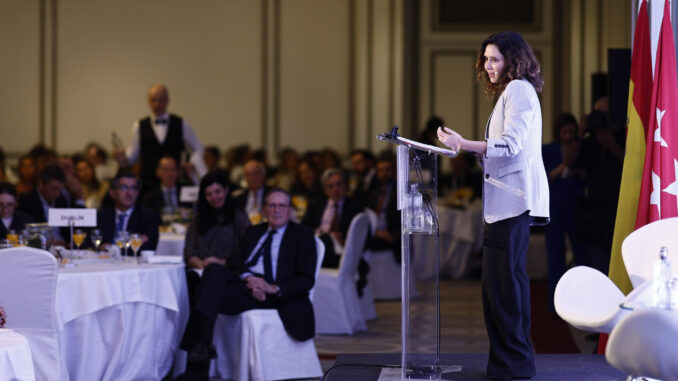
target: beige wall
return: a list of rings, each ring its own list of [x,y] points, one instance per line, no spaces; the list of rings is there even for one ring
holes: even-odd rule
[[[0,49],[4,52],[0,106],[1,146],[11,153],[19,153],[40,140],[62,152],[75,152],[93,140],[110,147],[111,133],[116,132],[128,143],[133,122],[148,113],[145,96],[148,85],[157,82],[166,83],[170,90],[170,110],[187,118],[194,127],[204,144],[215,144],[222,148],[242,143],[266,148],[271,155],[283,146],[291,145],[301,150],[330,146],[343,153],[354,147],[375,147],[374,136],[399,120],[402,67],[400,62],[402,31],[400,0],[199,0],[122,0],[113,2],[84,0],[0,0]]]
[[[115,131],[128,143],[132,122],[147,113],[145,91],[152,82],[165,82],[171,91],[170,110],[186,117],[193,124],[204,144],[215,144],[222,148],[241,143],[265,147],[271,155],[289,144],[301,150],[330,146],[343,153],[357,146],[378,150],[389,147],[374,136],[399,123],[405,136],[415,136],[430,114],[438,114],[468,137],[481,137],[491,105],[473,79],[473,66],[479,42],[496,30],[468,32],[435,31],[432,27],[432,0],[414,1],[419,8],[418,67],[413,88],[404,88],[404,5],[408,0],[119,0],[114,2],[90,0],[0,0],[0,48],[3,53],[0,100],[1,147],[15,155],[40,140],[62,152],[74,152],[93,140],[110,147],[110,134]],[[556,7],[552,1],[541,0],[541,30],[523,33],[541,60],[546,85],[541,96],[545,127],[550,125],[557,110],[572,110],[577,116],[590,110],[590,74],[606,68],[606,48],[629,47],[631,2],[611,0],[571,0]],[[416,94],[416,124],[402,120],[411,107],[403,102],[410,94]],[[556,36],[553,23],[559,20],[566,35]],[[555,74],[556,56],[562,61],[563,72]],[[550,140],[550,128],[545,128],[544,140]],[[555,86],[561,77],[564,84]]]

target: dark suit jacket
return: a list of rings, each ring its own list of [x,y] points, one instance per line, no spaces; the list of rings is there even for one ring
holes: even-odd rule
[[[142,200],[141,205],[155,212],[159,217],[162,213],[162,210],[165,205],[164,195],[161,188],[159,186],[152,189],[145,194]],[[180,195],[180,185],[175,186],[178,203],[178,207],[192,208],[192,203],[184,203],[179,201]]]
[[[237,195],[232,198],[233,204],[236,207],[242,210],[244,210],[246,207],[249,193],[249,189],[245,188],[242,193],[241,193]],[[262,199],[262,208],[265,201],[264,197],[270,188],[271,187],[265,186],[264,185],[264,189]]]
[[[289,221],[281,243],[276,271],[276,285],[281,289],[277,309],[286,331],[296,340],[305,341],[315,336],[315,323],[312,304],[309,299],[309,291],[314,286],[317,255],[313,231],[307,227]],[[233,260],[229,262],[229,269],[238,276],[249,270],[243,265],[261,237],[268,230],[268,224],[265,223],[248,227],[245,231],[241,244]]]
[[[128,233],[144,234],[148,237],[148,241],[141,246],[140,250],[155,250],[159,239],[159,217],[152,211],[141,206],[136,205],[129,219],[127,226]],[[100,230],[102,234],[102,243],[114,243],[114,236],[116,221],[116,214],[115,207],[108,206],[99,209],[97,213],[97,226]]]
[[[339,227],[342,235],[342,239],[345,239],[351,222],[354,217],[363,210],[363,204],[351,197],[346,197],[342,206],[340,214]],[[302,220],[302,224],[315,229],[319,227],[322,221],[322,216],[328,203],[327,197],[323,197],[322,199],[310,204]]]
[[[47,217],[44,212],[39,194],[37,189],[32,189],[34,190],[19,195],[18,206],[17,210],[29,215],[33,222],[39,223],[43,222],[47,222]],[[55,208],[81,208],[81,205],[73,204],[69,204],[64,196],[60,194],[55,203]],[[68,227],[63,227],[58,230],[66,243],[70,243],[70,231]]]
[[[9,229],[14,230],[18,234],[24,230],[25,224],[33,222],[33,220],[30,215],[27,214],[20,211],[15,211],[12,221],[10,225]],[[8,229],[7,230],[4,224],[0,222],[0,239],[4,239],[6,237]]]

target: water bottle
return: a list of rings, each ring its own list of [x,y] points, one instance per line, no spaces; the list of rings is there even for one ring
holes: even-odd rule
[[[672,273],[671,264],[668,258],[668,248],[663,246],[660,250],[659,257],[654,266],[653,281],[654,290],[653,305],[654,307],[662,309],[671,309],[671,289]]]
[[[406,228],[416,231],[421,230],[423,224],[422,205],[422,196],[418,189],[418,184],[410,184],[410,191],[406,196],[406,215],[405,222]]]

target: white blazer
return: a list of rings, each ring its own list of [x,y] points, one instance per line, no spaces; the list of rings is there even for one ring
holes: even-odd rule
[[[529,210],[529,216],[540,217],[538,222],[545,223],[549,216],[549,188],[541,153],[542,137],[542,120],[539,100],[533,87],[527,80],[513,80],[507,86],[496,103],[486,127],[487,152],[484,157],[483,213],[486,223],[492,223],[517,216]]]

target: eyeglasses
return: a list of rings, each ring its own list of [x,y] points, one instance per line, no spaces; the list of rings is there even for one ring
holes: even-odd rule
[[[116,188],[123,191],[128,191],[132,190],[133,191],[137,191],[139,188],[136,186],[130,186],[132,187],[125,185],[121,185]]]
[[[15,203],[0,203],[0,209],[6,209],[13,208],[15,207]]]
[[[265,207],[272,210],[280,209],[280,210],[288,208],[291,205],[287,204],[266,204]]]

